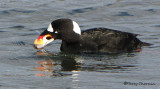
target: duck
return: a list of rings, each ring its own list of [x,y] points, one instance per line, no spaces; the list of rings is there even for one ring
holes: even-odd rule
[[[62,40],[61,46],[60,48],[61,52],[68,53],[76,53],[89,52],[98,53],[102,52],[110,54],[115,54],[125,52],[132,52],[132,51],[137,49],[141,49],[142,46],[147,46],[151,45],[151,44],[144,42],[141,41],[137,38],[138,34],[134,34],[132,33],[115,30],[107,28],[100,28],[102,27],[96,28],[92,28],[82,31],[81,31],[80,27],[77,22],[74,21],[70,19],[66,19],[62,18],[63,19],[58,19],[53,21],[49,24],[48,28],[44,30],[34,42],[34,48],[38,49],[42,49],[48,44],[57,39]]]

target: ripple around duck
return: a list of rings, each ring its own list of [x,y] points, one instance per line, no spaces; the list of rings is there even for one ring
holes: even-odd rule
[[[93,65],[83,65],[78,68],[82,71],[88,70],[86,71],[91,71],[104,72],[111,72],[115,73],[118,72],[131,71],[130,69],[133,68],[133,69],[137,69],[136,66],[130,65],[107,65],[103,64],[105,65],[101,64],[97,64]]]
[[[45,70],[43,71],[50,70],[51,72],[51,68],[53,73],[55,72],[59,73],[67,71],[74,71],[72,70],[81,71],[94,71],[98,72],[115,73],[128,72],[133,70],[137,70],[137,68],[135,60],[131,61],[132,57],[127,57],[131,60],[126,61],[126,57],[123,57],[122,55],[121,58],[122,57],[121,63],[119,60],[115,60],[121,55],[114,55],[110,56],[100,55],[97,57],[96,55],[86,56],[71,55],[57,54],[56,55],[51,53],[38,51],[36,55],[40,55],[36,57],[39,59],[41,59],[41,57],[43,57],[41,61],[37,62],[38,63],[43,66]],[[36,68],[38,70],[39,70],[37,66]],[[104,57],[105,59],[102,58]],[[105,58],[107,57],[108,59]],[[53,74],[52,76],[54,76]]]

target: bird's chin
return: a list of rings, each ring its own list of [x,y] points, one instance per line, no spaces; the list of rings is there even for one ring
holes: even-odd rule
[[[43,49],[45,46],[46,45],[38,44],[34,44],[34,48],[37,49]]]

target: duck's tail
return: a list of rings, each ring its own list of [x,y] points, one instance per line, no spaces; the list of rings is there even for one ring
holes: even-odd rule
[[[144,42],[141,42],[141,46],[149,46],[154,45],[149,43]]]

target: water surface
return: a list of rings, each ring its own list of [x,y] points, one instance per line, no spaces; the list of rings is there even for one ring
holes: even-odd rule
[[[91,1],[87,0],[81,0],[77,1],[73,0],[9,0],[1,0],[0,7],[0,69],[0,89],[159,89],[160,87],[160,70],[159,72],[160,64],[160,54],[160,1],[156,0],[133,0],[135,1],[127,0],[95,0]],[[61,42],[60,40],[56,40],[46,47],[44,52],[40,52],[33,48],[33,42],[43,30],[47,28],[48,24],[52,21],[59,18],[68,18],[72,19],[77,22],[80,26],[82,30],[97,27],[105,27],[133,33],[140,34],[139,39],[146,42],[153,44],[152,46],[148,47],[143,47],[142,52],[124,53],[116,55],[96,54],[68,55],[59,55],[60,50],[59,49]],[[146,83],[153,83],[153,85],[133,85],[128,83],[139,83],[139,82]],[[126,81],[128,84],[125,85]]]

